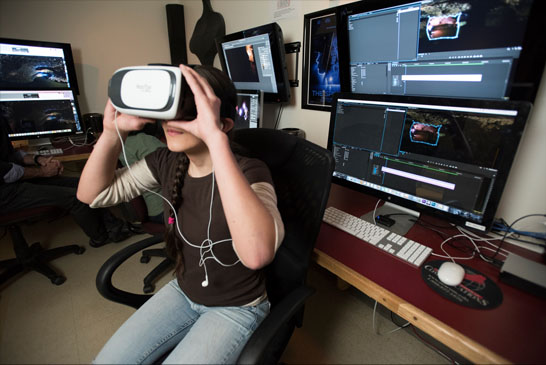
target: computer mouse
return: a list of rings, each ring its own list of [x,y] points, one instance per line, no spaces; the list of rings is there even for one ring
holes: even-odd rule
[[[438,277],[440,281],[447,285],[452,286],[456,286],[460,284],[463,280],[465,275],[465,269],[460,265],[450,261],[445,261],[447,262],[442,263],[438,270]]]

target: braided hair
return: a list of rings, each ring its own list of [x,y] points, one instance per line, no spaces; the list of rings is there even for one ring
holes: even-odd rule
[[[182,254],[182,247],[183,243],[181,239],[177,234],[177,229],[175,225],[180,223],[175,221],[175,210],[177,213],[182,204],[182,190],[189,165],[189,158],[184,152],[180,152],[177,157],[175,166],[174,181],[170,199],[174,209],[169,212],[169,223],[174,222],[173,224],[169,224],[165,234],[166,250],[167,255],[175,261],[175,272],[182,270],[184,266]],[[227,74],[211,66],[202,66],[194,66],[194,70],[201,76],[207,80],[216,95],[221,101],[220,117],[234,119],[235,115],[235,107],[237,102],[236,89]],[[189,87],[184,87],[181,96],[182,101],[180,107],[181,120],[193,120],[197,116],[197,112],[193,93]]]

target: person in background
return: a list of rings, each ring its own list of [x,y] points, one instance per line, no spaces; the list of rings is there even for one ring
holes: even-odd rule
[[[124,144],[125,155],[121,151],[119,158],[120,163],[126,167],[126,159],[130,166],[140,160],[152,152],[159,148],[166,147],[166,143],[162,142],[164,138],[163,130],[159,122],[146,124],[142,130],[130,132]],[[163,212],[164,212],[163,201],[161,197],[145,190],[142,194],[146,205],[149,220],[156,223],[164,223]],[[156,193],[160,193],[160,189],[155,189]]]
[[[21,209],[44,206],[56,206],[69,212],[88,237],[90,246],[99,247],[111,242],[120,242],[131,236],[132,232],[127,227],[124,221],[117,218],[107,209],[92,209],[86,204],[79,201],[76,196],[77,178],[61,176],[64,168],[60,161],[51,157],[29,154],[21,150],[13,148],[8,136],[10,131],[8,121],[5,116],[0,114],[0,210],[7,213]]]

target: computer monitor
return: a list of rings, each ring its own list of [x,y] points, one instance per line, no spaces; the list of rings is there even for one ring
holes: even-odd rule
[[[420,1],[386,0],[368,0],[345,5],[339,10],[338,29],[341,89],[358,93],[452,97],[490,99],[534,100],[544,68],[546,56],[546,35],[544,1],[522,0],[515,2],[500,0],[424,0]]]
[[[259,90],[237,90],[237,101],[235,123],[234,129],[255,128],[260,128],[262,121],[263,99],[263,92]]]
[[[444,217],[455,223],[486,232],[492,223],[531,105],[527,102],[488,100],[419,97],[341,93],[335,95],[331,114],[328,147],[333,153],[336,162],[333,177],[334,182],[416,211]]]
[[[71,47],[68,43],[47,42],[27,40],[0,38],[0,90],[45,90],[72,89],[77,96],[79,93]]]
[[[237,89],[257,89],[264,92],[264,101],[269,103],[286,102],[290,100],[290,88],[286,64],[283,34],[280,26],[275,22],[224,36],[215,40],[222,68],[229,76]]]
[[[72,90],[54,90],[8,91],[2,90],[0,94],[0,113],[10,125],[11,132],[8,136],[12,140],[30,139],[28,140],[38,139],[32,143],[38,145],[45,144],[50,144],[49,138],[54,137],[82,133],[81,116],[77,102]]]

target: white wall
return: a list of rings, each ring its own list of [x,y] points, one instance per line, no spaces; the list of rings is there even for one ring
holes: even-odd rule
[[[0,37],[7,37],[72,43],[81,92],[80,101],[82,112],[102,112],[107,98],[107,83],[110,76],[117,68],[154,62],[170,63],[165,7],[170,2],[184,5],[186,36],[188,44],[196,23],[202,12],[202,3],[198,0],[141,0],[137,1],[119,0],[100,1],[88,0],[0,0]],[[544,79],[535,104],[533,115],[529,121],[497,215],[510,222],[522,215],[546,211],[546,88]],[[228,33],[272,22],[272,6],[277,2],[272,0],[211,0],[213,9],[223,15]],[[307,139],[326,147],[330,113],[301,109],[301,88],[292,88],[292,101],[284,108],[279,127],[297,127],[306,131]],[[303,41],[303,15],[312,12],[350,2],[349,0],[303,0],[293,2],[295,9],[291,17],[277,21],[283,30],[285,42]],[[279,108],[274,105],[266,105],[265,125],[272,126]],[[289,55],[289,76],[294,77],[295,58]],[[545,229],[536,221],[521,225],[529,229]],[[188,63],[199,63],[198,58],[188,50]],[[298,74],[301,86],[301,68],[303,53],[301,53]],[[219,67],[218,57],[214,64]]]

